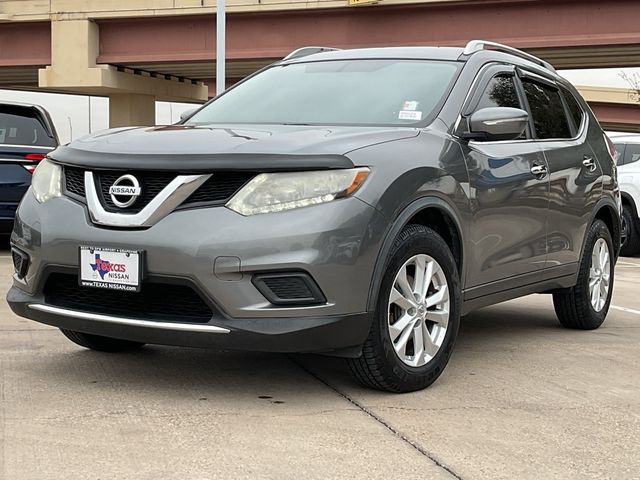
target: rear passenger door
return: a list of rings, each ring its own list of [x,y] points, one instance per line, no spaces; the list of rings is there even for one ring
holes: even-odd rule
[[[548,79],[526,71],[519,72],[533,124],[534,135],[543,152],[548,164],[550,184],[548,223],[546,277],[561,276],[573,272],[580,256],[583,240],[594,207],[601,196],[601,183],[602,171],[592,150],[587,141],[588,117],[570,90]]]

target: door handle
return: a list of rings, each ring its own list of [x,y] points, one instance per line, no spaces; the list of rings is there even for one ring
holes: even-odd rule
[[[546,166],[544,165],[533,165],[530,170],[533,175],[540,179],[544,178],[547,175],[548,171]]]
[[[593,172],[596,170],[597,166],[593,157],[586,155],[583,157],[583,161],[582,163],[584,167],[588,169],[589,172]]]

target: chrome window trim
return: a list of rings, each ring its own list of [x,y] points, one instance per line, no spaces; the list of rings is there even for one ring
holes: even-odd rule
[[[143,320],[92,313],[73,310],[42,304],[27,304],[30,309],[53,314],[79,319],[103,322],[138,327],[154,328],[167,330],[206,333],[215,333],[224,334],[231,333],[229,329],[212,325],[186,324],[148,320]]]
[[[107,226],[128,228],[137,227],[150,227],[173,211],[213,175],[210,174],[184,175],[178,175],[143,208],[140,212],[133,214],[106,211],[100,201],[92,171],[84,171],[84,181],[87,204],[91,219],[94,223]]]
[[[587,125],[589,121],[588,116],[586,120],[583,119],[583,127],[580,132],[576,137],[570,138],[531,139],[506,140],[496,141],[486,141],[470,140],[469,144],[491,145],[496,144],[525,143],[523,142],[536,143],[561,142],[570,143],[577,143],[583,140],[583,136],[586,136]]]

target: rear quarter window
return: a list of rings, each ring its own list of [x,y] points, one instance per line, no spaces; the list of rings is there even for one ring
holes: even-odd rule
[[[560,87],[562,91],[568,107],[574,126],[576,134],[580,131],[584,117],[584,112],[578,101],[570,90],[564,87]]]

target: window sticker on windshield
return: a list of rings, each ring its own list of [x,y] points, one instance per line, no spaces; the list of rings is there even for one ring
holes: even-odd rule
[[[418,107],[419,103],[418,101],[404,101],[403,105],[401,110],[406,111],[416,111]]]
[[[402,110],[399,112],[398,119],[401,120],[409,120],[418,121],[422,119],[422,111]]]

